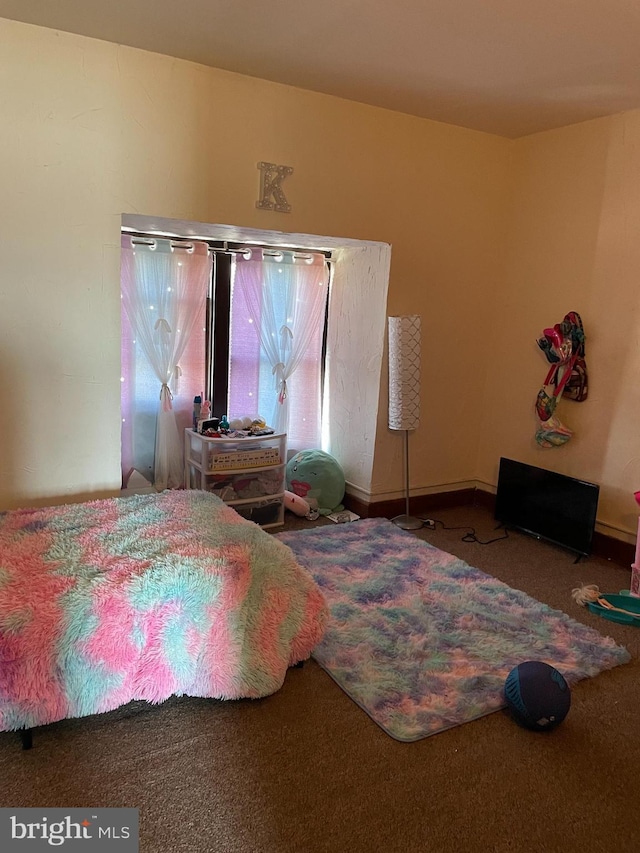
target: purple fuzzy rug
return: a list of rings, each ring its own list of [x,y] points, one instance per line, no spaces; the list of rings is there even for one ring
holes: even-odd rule
[[[386,519],[366,519],[357,522],[282,533],[276,536],[292,549],[298,561],[309,570],[327,598],[331,615],[325,636],[312,656],[350,697],[388,734],[399,741],[415,741],[504,708],[504,681],[510,670],[524,660],[542,660],[557,668],[571,684],[631,660],[629,652],[613,640],[538,601],[400,529]]]

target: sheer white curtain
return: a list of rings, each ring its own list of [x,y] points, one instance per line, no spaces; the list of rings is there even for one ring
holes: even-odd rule
[[[172,400],[178,389],[182,369],[180,363],[198,320],[202,323],[211,272],[212,261],[206,243],[193,242],[180,247],[164,239],[153,240],[150,245],[134,242],[130,236],[123,236],[121,278],[123,314],[123,339],[129,339],[140,347],[150,366],[156,381],[157,411],[155,428],[154,485],[157,490],[181,487],[183,482],[183,444]],[[123,396],[123,421],[133,424],[137,406],[143,402],[136,397],[135,391]],[[123,469],[127,464],[124,460],[127,444],[123,439]],[[123,382],[128,381],[126,367],[123,363]]]
[[[233,284],[235,305],[236,289],[240,291],[259,339],[262,350],[271,368],[273,393],[273,410],[263,414],[276,431],[289,433],[290,405],[297,406],[293,392],[291,378],[311,351],[318,348],[325,316],[329,282],[329,272],[325,257],[315,253],[301,257],[291,252],[284,252],[275,256],[259,250],[251,250],[251,257],[237,256]],[[309,389],[317,399],[315,406],[318,426],[316,439],[311,446],[319,446],[319,427],[320,397],[319,388]],[[312,357],[319,363],[319,352]]]

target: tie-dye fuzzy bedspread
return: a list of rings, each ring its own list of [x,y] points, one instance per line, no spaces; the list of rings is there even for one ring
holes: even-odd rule
[[[136,699],[159,703],[174,694],[225,699],[263,697],[280,689],[288,667],[308,657],[323,635],[327,614],[325,600],[310,575],[296,561],[289,548],[207,492],[174,491],[157,494],[0,513],[0,730],[14,730],[110,710]]]

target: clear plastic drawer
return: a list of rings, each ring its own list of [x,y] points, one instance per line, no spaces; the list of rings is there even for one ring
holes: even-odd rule
[[[189,487],[209,491],[215,494],[226,502],[255,499],[277,494],[284,492],[284,484],[285,468],[284,464],[258,470],[250,470],[241,473],[224,471],[202,474],[196,466],[189,464]]]
[[[242,469],[258,468],[283,464],[286,460],[282,456],[283,436],[269,437],[262,437],[258,440],[254,439],[241,439],[235,440],[210,438],[188,431],[188,460],[200,466],[204,472],[209,472]]]

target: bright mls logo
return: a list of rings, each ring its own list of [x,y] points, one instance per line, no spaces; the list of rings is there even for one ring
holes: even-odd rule
[[[125,808],[79,809],[0,808],[0,850],[4,853],[51,851],[52,847],[78,853],[138,853],[138,835],[139,825],[138,810]]]

